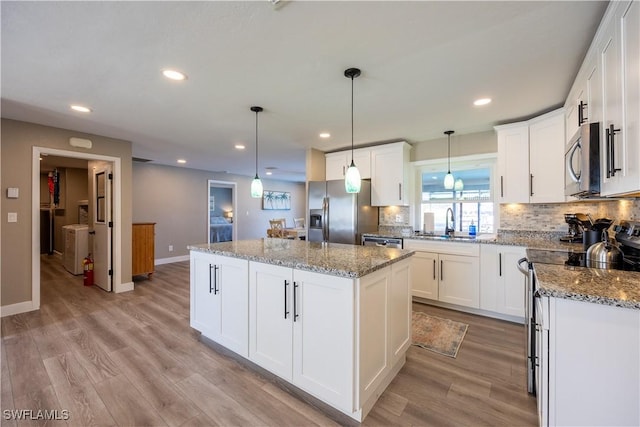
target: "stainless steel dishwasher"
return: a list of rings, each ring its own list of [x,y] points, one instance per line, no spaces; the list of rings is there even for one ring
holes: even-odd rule
[[[390,237],[368,236],[364,235],[366,236],[362,236],[362,245],[367,246],[374,246],[392,248],[403,248],[403,239],[401,238]]]

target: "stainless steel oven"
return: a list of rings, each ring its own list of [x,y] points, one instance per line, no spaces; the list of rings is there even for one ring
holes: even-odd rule
[[[401,238],[389,237],[371,236],[364,235],[362,238],[362,245],[367,246],[374,246],[392,248],[396,248],[403,249],[403,239]]]

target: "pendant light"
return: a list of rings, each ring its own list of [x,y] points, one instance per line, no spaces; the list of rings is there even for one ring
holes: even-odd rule
[[[261,198],[263,194],[263,186],[261,181],[258,175],[258,113],[264,110],[263,108],[258,106],[253,106],[249,109],[256,113],[256,154],[255,161],[256,165],[255,170],[255,176],[251,184],[251,197],[256,198]]]
[[[450,137],[454,132],[453,130],[449,130],[444,132],[448,137],[448,171],[444,179],[444,188],[448,190],[454,189],[454,178],[450,170]]]
[[[345,189],[347,193],[359,193],[361,188],[361,178],[360,173],[355,164],[353,159],[354,143],[354,134],[353,130],[354,116],[354,102],[353,89],[354,85],[353,80],[361,74],[361,70],[356,68],[350,68],[344,71],[344,76],[351,79],[351,152],[352,156],[351,163],[346,172],[345,177]]]

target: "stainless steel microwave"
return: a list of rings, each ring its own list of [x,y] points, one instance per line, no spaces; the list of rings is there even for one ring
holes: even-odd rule
[[[601,181],[600,166],[599,123],[588,123],[581,126],[573,137],[568,141],[567,148],[565,155],[565,195],[582,198],[599,197],[600,193],[600,179]]]

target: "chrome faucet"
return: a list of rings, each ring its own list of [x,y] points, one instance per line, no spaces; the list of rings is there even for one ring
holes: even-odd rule
[[[451,208],[447,208],[446,216],[445,235],[450,236],[454,234],[455,230],[455,220],[453,211]],[[449,220],[451,220],[451,228],[449,225]]]

